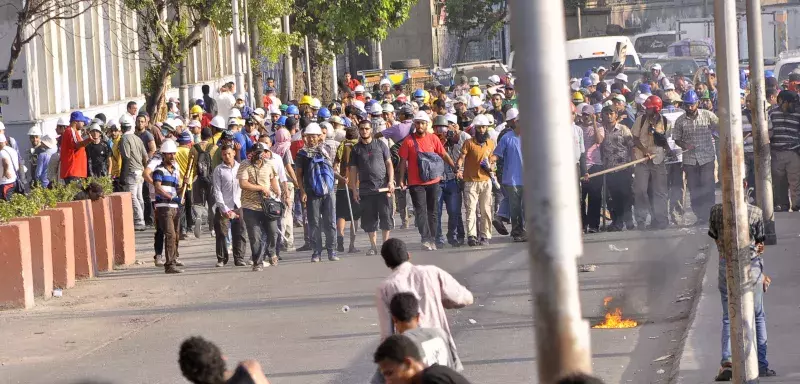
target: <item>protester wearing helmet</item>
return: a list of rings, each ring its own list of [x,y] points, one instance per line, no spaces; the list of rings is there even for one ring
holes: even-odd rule
[[[497,213],[497,219],[493,220],[493,224],[500,234],[509,234],[502,222],[503,219],[510,220],[512,227],[510,235],[515,242],[527,242],[527,235],[523,211],[523,198],[524,192],[522,176],[523,172],[523,160],[521,154],[521,126],[519,122],[519,111],[515,108],[511,108],[506,113],[506,127],[498,137],[498,144],[493,154],[492,159],[499,164],[502,162],[502,167],[498,164],[498,174],[501,178],[500,183],[504,193],[504,199],[500,202]]]
[[[329,120],[331,117],[331,113],[328,108],[320,108],[317,114],[317,119],[318,123],[324,122]]]
[[[466,140],[460,152],[457,163],[458,167],[458,177],[464,181],[464,192],[467,240],[469,246],[487,245],[492,237],[491,224],[493,220],[492,192],[493,188],[494,169],[496,158],[492,155],[496,147],[495,141],[490,138],[488,129],[490,122],[487,115],[478,115],[473,121],[475,135],[472,139]]]
[[[394,106],[390,103],[386,103],[382,105],[382,116],[386,124],[387,128],[395,124],[395,110]]]
[[[461,184],[457,177],[456,170],[445,167],[445,171],[440,183],[441,193],[440,200],[446,208],[448,215],[447,231],[446,235],[447,243],[454,247],[458,247],[464,244],[465,236],[464,224],[461,212],[462,203]],[[433,125],[433,130],[444,146],[447,153],[452,159],[458,159],[464,144],[471,136],[462,131],[457,124],[451,125],[443,114],[435,118]],[[439,220],[436,227],[436,248],[444,248],[445,240],[445,234],[442,229],[441,221],[442,211],[442,204],[438,204],[438,214]]]
[[[286,116],[288,117],[292,117],[299,121],[300,117],[300,112],[298,107],[294,105],[288,105],[286,109]]]
[[[276,244],[278,232],[278,219],[267,215],[262,205],[264,198],[279,200],[281,196],[278,173],[273,162],[268,158],[271,154],[265,144],[261,143],[255,146],[247,159],[241,162],[236,176],[241,186],[241,200],[242,214],[251,249],[252,271],[256,272],[263,271],[265,265],[276,266],[279,260],[276,251]]]
[[[418,160],[422,153],[436,153],[428,156],[427,160],[438,165],[438,170],[443,171],[445,166],[456,167],[439,139],[434,135],[427,134],[431,122],[429,116],[423,112],[419,112],[414,117],[414,133],[408,137],[412,140],[404,140],[398,152],[400,159],[399,165],[398,178],[401,188],[408,185],[411,191],[411,195],[415,211],[415,220],[422,239],[422,248],[429,251],[437,249],[435,242],[435,232],[438,221],[437,206],[440,193],[440,182],[443,172],[426,173],[420,172]],[[408,181],[404,179],[408,170]],[[445,164],[441,164],[441,159]]]
[[[509,106],[513,108],[518,108],[517,95],[516,96],[515,86],[513,83],[509,83],[504,86],[505,98],[503,104]]]
[[[634,194],[636,219],[637,225],[642,226],[647,222],[648,213],[651,219],[649,228],[656,229],[664,229],[668,227],[669,223],[667,212],[667,170],[665,164],[666,154],[669,149],[667,138],[670,134],[667,122],[660,113],[662,109],[662,100],[658,96],[652,95],[643,102],[644,114],[638,117],[631,130],[634,139],[633,160],[648,159],[634,166]],[[648,190],[652,190],[652,202],[649,194]]]
[[[605,131],[602,125],[598,124],[599,117],[593,106],[587,104],[582,106],[581,115],[578,120],[578,124],[582,130],[585,149],[585,153],[587,170],[582,180],[581,197],[581,203],[582,229],[587,233],[595,233],[599,231],[601,209],[602,203],[602,178],[597,178],[589,179],[587,174],[596,173],[603,170],[603,164],[601,150],[601,146],[605,138]]]
[[[423,104],[424,97],[425,95],[423,90],[421,89],[416,89],[413,93],[412,95],[413,101],[417,102],[418,106]]]
[[[164,254],[166,262],[156,259],[157,266],[161,262],[165,268],[165,273],[170,274],[181,273],[184,271],[178,268],[178,264],[179,230],[180,215],[178,210],[181,203],[181,196],[180,189],[182,185],[182,179],[177,165],[174,160],[177,150],[176,142],[172,140],[165,140],[162,144],[160,151],[161,155],[161,162],[152,173],[152,178],[154,190],[157,225],[164,235]]]
[[[360,85],[356,86],[354,90],[353,89],[355,96],[353,97],[363,103],[367,102],[364,95],[366,91],[363,85]]]

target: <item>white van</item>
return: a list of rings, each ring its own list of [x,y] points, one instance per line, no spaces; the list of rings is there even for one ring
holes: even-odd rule
[[[649,32],[638,34],[633,37],[633,47],[641,57],[646,60],[651,59],[657,59],[667,55],[669,45],[678,41],[679,40],[677,31],[659,31],[655,32]]]
[[[624,69],[641,69],[641,63],[637,53],[629,38],[625,36],[604,36],[602,37],[596,37],[570,40],[566,42],[566,50],[570,77],[582,78],[587,70],[602,66],[609,70],[611,66],[617,43],[621,41],[627,48]]]

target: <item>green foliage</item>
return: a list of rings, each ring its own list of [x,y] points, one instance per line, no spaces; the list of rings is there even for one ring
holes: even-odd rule
[[[283,33],[280,18],[291,13],[294,2],[291,0],[247,0],[249,15],[251,19],[250,23],[255,23],[259,33],[259,41],[258,52],[252,54],[253,59],[252,68],[259,68],[259,56],[271,62],[277,62],[281,54],[285,54],[291,46],[299,45],[302,41],[302,37],[299,33],[295,32],[288,34]]]
[[[0,201],[0,222],[6,222],[17,217],[29,217],[38,214],[41,210],[55,207],[57,203],[73,201],[76,194],[91,183],[95,182],[102,186],[105,195],[113,193],[113,187],[111,178],[107,177],[98,178],[92,177],[79,182],[66,185],[61,184],[57,184],[50,188],[34,188],[26,195],[17,194],[13,195],[10,201]]]
[[[320,42],[325,51],[342,52],[346,42],[361,39],[371,39],[384,40],[391,29],[399,27],[408,19],[411,7],[416,4],[418,0],[376,0],[368,1],[346,0],[295,0],[295,21],[292,26],[295,31],[314,37]]]
[[[488,33],[494,33],[500,30],[504,24],[508,10],[506,0],[447,0],[446,5],[447,16],[445,21],[448,31],[454,35],[463,37],[476,30],[482,31],[481,35]]]

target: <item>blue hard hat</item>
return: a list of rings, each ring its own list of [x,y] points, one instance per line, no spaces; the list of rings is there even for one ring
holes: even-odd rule
[[[421,89],[416,89],[413,94],[413,98],[424,98],[424,91]]]
[[[695,104],[699,102],[699,98],[697,94],[694,90],[688,90],[690,91],[685,92],[682,98],[683,103],[691,105],[691,104]]]
[[[290,105],[287,109],[286,111],[287,115],[299,115],[299,111],[298,107],[294,105]]]
[[[765,78],[774,78],[775,76],[774,71],[772,70],[765,70]]]
[[[280,116],[275,124],[281,126],[285,126],[286,124],[287,117],[285,116]]]
[[[588,77],[583,77],[581,81],[581,87],[585,88],[591,86],[592,84],[592,83],[591,79],[587,76]]]
[[[584,77],[590,77],[592,73],[593,73],[595,72],[591,69],[589,69],[584,73]]]
[[[331,114],[328,108],[322,107],[318,112],[318,117],[324,119],[329,119],[331,116]]]
[[[641,93],[648,94],[652,94],[652,91],[650,85],[646,83],[641,83],[639,86],[639,92]]]

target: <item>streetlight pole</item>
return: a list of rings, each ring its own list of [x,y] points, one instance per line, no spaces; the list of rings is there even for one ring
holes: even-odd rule
[[[718,113],[720,120],[721,161],[719,169],[722,181],[723,239],[723,254],[726,264],[726,275],[728,295],[728,311],[730,321],[733,375],[733,383],[758,383],[758,368],[755,343],[753,284],[749,276],[751,255],[748,214],[744,196],[743,180],[744,176],[744,155],[743,151],[742,118],[739,97],[738,54],[736,0],[714,0],[716,61],[719,81],[718,104]],[[755,76],[763,76],[760,72]]]
[[[288,104],[289,101],[293,98],[294,92],[294,72],[292,57],[291,47],[289,47],[285,55],[283,73],[284,71],[284,79],[285,85],[284,87],[285,93],[283,101]],[[286,35],[290,35],[290,19],[288,15],[283,17],[283,31]]]
[[[564,79],[568,79],[565,46],[565,20],[562,0],[542,1],[510,1],[513,27],[512,32],[513,44],[519,58],[519,75],[516,86],[520,94],[520,110],[524,112],[519,121],[525,127],[521,136],[523,153],[528,168],[524,171],[525,222],[528,228],[530,264],[530,281],[533,298],[539,382],[553,383],[566,374],[579,372],[588,373],[592,371],[588,322],[582,318],[578,286],[576,259],[583,251],[579,225],[577,175],[571,137],[564,134],[571,125],[569,108],[570,100],[564,90]]]
[[[762,23],[761,16],[761,0],[746,0],[746,6],[747,28],[751,87],[750,92],[753,97],[753,105],[751,105],[752,131],[754,146],[756,183],[755,184],[757,203],[762,210],[765,227],[766,239],[765,244],[770,245],[777,244],[774,215],[770,148],[766,112],[765,83],[763,57]]]
[[[233,33],[234,47],[233,51],[234,71],[234,81],[237,93],[244,93],[244,75],[242,71],[241,38],[241,34],[239,14],[238,0],[231,0],[233,23]]]

